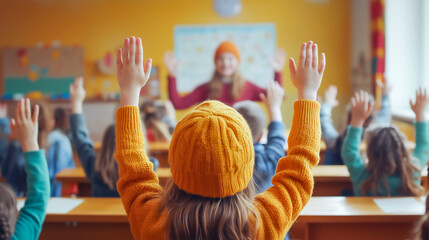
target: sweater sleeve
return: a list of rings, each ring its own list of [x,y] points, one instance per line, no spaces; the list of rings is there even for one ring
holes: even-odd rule
[[[208,89],[206,84],[201,85],[196,88],[190,93],[184,96],[180,96],[177,90],[177,82],[175,77],[169,76],[168,77],[168,91],[170,99],[175,109],[185,109],[190,107],[203,101],[208,98]]]
[[[284,148],[285,142],[285,126],[283,122],[274,121],[269,124],[268,131],[267,144],[264,145],[263,157],[255,157],[255,171],[261,174],[260,175],[268,178],[272,176],[275,172],[276,167],[279,159],[285,156],[285,152]],[[264,181],[268,181],[270,179],[263,179]]]
[[[320,115],[322,131],[322,136],[328,148],[330,149],[334,147],[338,138],[340,135],[334,126],[333,123],[331,115],[332,110],[332,106],[326,103],[323,103],[321,107],[321,111]]]
[[[320,109],[320,104],[314,101],[301,100],[294,102],[294,115],[291,130],[288,141],[289,150],[287,156],[279,160],[277,167],[276,173],[272,180],[273,186],[266,191],[256,196],[255,201],[255,206],[259,216],[259,226],[257,234],[257,239],[283,239],[303,208],[309,200],[312,193],[314,183],[311,170],[319,161],[320,141],[321,134],[319,113]]]
[[[80,161],[86,173],[87,177],[90,177],[94,169],[94,167],[96,156],[92,140],[90,139],[88,130],[85,122],[85,118],[83,114],[72,114],[70,117],[70,121],[72,136],[73,143],[77,152]]]
[[[350,174],[350,177],[353,183],[357,184],[363,176],[365,171],[365,167],[360,155],[360,147],[363,130],[363,128],[358,128],[348,125],[347,131],[342,147],[341,152],[341,156],[344,162],[347,167]]]
[[[381,108],[375,117],[373,122],[377,124],[390,124],[392,120],[392,114],[391,110],[390,101],[389,95],[383,95],[382,97],[381,104]]]
[[[427,164],[429,160],[429,141],[428,122],[417,122],[414,124],[415,126],[416,146],[413,155],[418,158],[420,167],[424,168]]]
[[[117,183],[117,187],[124,207],[129,219],[132,231],[135,237],[140,235],[144,219],[150,217],[145,214],[150,206],[149,200],[160,197],[162,193],[162,189],[159,183],[158,178],[153,170],[153,166],[148,157],[145,151],[143,133],[141,129],[139,110],[137,106],[124,106],[117,109],[116,122],[116,148],[115,158],[118,162],[119,174],[119,179]]]
[[[27,152],[23,153],[26,161],[25,167],[27,174],[27,184],[28,188],[26,201],[24,206],[21,210],[16,225],[15,232],[11,239],[38,239],[39,234],[40,234],[45,217],[45,213],[50,195],[50,187],[48,171],[45,155],[43,150],[38,150],[40,151]]]

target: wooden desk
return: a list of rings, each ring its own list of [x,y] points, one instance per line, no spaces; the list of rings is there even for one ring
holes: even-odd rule
[[[125,239],[123,240],[133,239],[127,217],[120,198],[83,198],[84,202],[68,213],[64,214],[47,214],[40,237],[41,240],[59,239],[66,240],[84,240],[101,239],[108,240]]]
[[[420,219],[422,215],[407,212],[396,214],[384,213],[373,201],[372,197],[312,197],[307,205],[300,215],[290,231],[291,239],[320,240],[335,240],[340,239],[357,240],[388,239],[393,240],[406,239],[411,232],[415,223]],[[40,239],[77,239],[81,240],[92,239],[133,239],[130,230],[128,221],[120,199],[116,198],[83,198],[84,202],[67,214],[47,214]],[[424,204],[424,199],[416,198],[416,199]]]
[[[344,189],[352,192],[353,187],[350,179],[350,175],[346,166],[344,165],[319,165],[314,167],[312,173],[314,178],[315,184],[313,192],[313,196],[341,196]],[[422,186],[428,191],[428,186],[427,169],[423,169],[421,178]]]
[[[363,240],[378,240],[383,239],[396,240],[401,240],[409,238],[415,224],[423,216],[418,214],[405,212],[404,213],[392,214],[384,213],[373,201],[373,197],[312,197],[307,205],[300,215],[290,231],[291,239],[320,240]],[[415,198],[423,204],[424,200],[420,198]]]
[[[83,168],[68,168],[62,170],[56,175],[56,179],[61,182],[63,186],[67,187],[71,183],[78,183],[78,197],[87,197],[91,196],[91,184],[86,176],[85,172],[84,172]],[[159,178],[160,184],[161,186],[165,186],[165,185],[171,176],[170,168],[158,168],[157,172],[156,172]]]

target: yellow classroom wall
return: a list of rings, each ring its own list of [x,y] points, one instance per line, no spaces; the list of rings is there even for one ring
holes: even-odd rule
[[[231,18],[222,18],[213,11],[213,0],[62,0],[45,0],[17,1],[1,0],[0,5],[0,47],[11,46],[29,46],[39,42],[50,43],[54,40],[60,41],[62,45],[80,45],[84,46],[86,84],[89,94],[99,94],[103,91],[116,91],[118,87],[113,76],[104,76],[98,73],[94,66],[96,61],[104,56],[107,51],[114,52],[121,44],[124,38],[132,35],[142,37],[145,57],[151,57],[156,65],[160,65],[162,98],[167,98],[166,71],[162,58],[165,51],[173,49],[173,29],[175,25],[198,24],[226,24],[272,22],[276,24],[278,46],[286,49],[289,57],[298,58],[300,44],[305,41],[312,40],[318,43],[320,50],[326,52],[327,66],[320,94],[331,84],[337,85],[339,89],[339,100],[343,103],[347,103],[351,94],[349,77],[350,49],[350,0],[309,1],[305,0],[242,0],[243,10],[238,16]],[[290,126],[293,101],[296,97],[296,92],[289,79],[289,72],[286,65],[283,71],[287,100],[283,107],[286,124]],[[340,115],[342,107],[334,111],[334,115]],[[110,86],[102,85],[105,80],[112,82]],[[179,118],[187,111],[178,111]],[[309,3],[311,2],[327,2],[325,3]]]

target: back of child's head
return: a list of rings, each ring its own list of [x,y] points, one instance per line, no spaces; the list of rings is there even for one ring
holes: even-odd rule
[[[0,240],[6,240],[10,239],[14,232],[15,227],[18,216],[16,197],[12,190],[8,185],[4,183],[0,183]]]
[[[167,211],[167,238],[174,239],[247,239],[254,236],[257,223],[257,218],[252,203],[255,192],[252,180],[254,161],[254,152],[251,132],[245,120],[236,110],[217,101],[206,101],[187,114],[178,124],[174,132],[169,151],[169,162],[172,174],[172,181],[164,191],[164,207]]]
[[[60,107],[56,107],[58,108],[55,108],[54,113],[55,127],[53,128],[58,129],[64,131],[68,129],[67,122],[68,116],[66,109]]]
[[[39,106],[38,130],[38,139],[39,147],[45,149],[49,147],[48,135],[53,129],[55,124],[55,120],[54,120],[51,107],[45,102],[44,101],[36,102]]]
[[[389,196],[389,190],[386,177],[389,175],[399,174],[402,182],[401,191],[401,195],[410,195],[417,196],[422,194],[423,189],[415,183],[413,174],[417,171],[421,171],[412,162],[412,156],[406,145],[406,136],[398,129],[393,125],[385,126],[375,125],[367,129],[366,134],[367,155],[368,161],[366,168],[370,172],[370,176],[362,185],[362,192],[365,194],[371,192],[377,194],[379,191],[380,183],[383,183]]]
[[[251,130],[252,134],[253,142],[257,142],[261,136],[266,123],[266,117],[264,112],[260,106],[256,103],[252,101],[243,101],[236,103],[233,107],[242,115],[247,122]]]
[[[115,124],[110,124],[106,129],[103,136],[102,141],[100,152],[95,162],[95,167],[96,171],[100,173],[103,180],[112,190],[116,189],[116,183],[119,178],[118,170],[118,166],[116,161],[114,157],[114,154],[116,150],[116,145],[115,141],[116,135],[115,128]]]

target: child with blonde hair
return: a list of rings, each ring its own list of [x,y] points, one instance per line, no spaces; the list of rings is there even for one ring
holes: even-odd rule
[[[348,168],[353,185],[354,192],[356,196],[397,196],[409,195],[416,196],[423,194],[423,190],[420,184],[420,172],[422,168],[426,166],[429,159],[429,149],[428,126],[425,117],[425,110],[429,102],[429,95],[427,95],[426,90],[420,89],[416,91],[416,100],[414,104],[410,100],[410,105],[416,116],[415,128],[416,138],[416,147],[412,155],[405,144],[407,140],[402,132],[394,126],[390,125],[376,125],[367,129],[366,138],[368,164],[364,164],[360,155],[359,147],[361,142],[364,122],[372,112],[373,105],[369,100],[369,94],[363,91],[357,92],[352,99],[352,117],[342,148],[341,154],[345,164]]]
[[[232,108],[218,101],[205,101],[192,110],[177,124],[169,149],[169,160],[173,179],[163,190],[145,152],[138,105],[139,93],[148,80],[152,61],[148,60],[143,65],[143,50],[140,38],[131,37],[124,40],[124,48],[118,50],[117,62],[118,70],[118,80],[121,91],[121,106],[117,112],[116,137],[117,151],[115,156],[119,166],[118,190],[129,219],[133,234],[136,239],[283,239],[312,194],[313,182],[311,170],[318,163],[320,144],[320,123],[319,114],[320,106],[316,99],[325,66],[325,58],[323,53],[319,66],[317,45],[309,42],[302,45],[298,68],[292,58],[289,63],[292,81],[298,90],[299,100],[295,102],[293,121],[289,139],[289,155],[279,160],[276,173],[272,181],[274,186],[255,197],[252,178],[254,162],[254,152],[251,132],[244,118]]]
[[[30,101],[22,99],[18,103],[15,111],[15,115],[10,124],[12,132],[20,143],[24,153],[25,163],[25,169],[27,173],[27,198],[24,206],[18,213],[17,206],[16,196],[10,187],[3,183],[0,183],[0,240],[19,239],[38,239],[45,217],[45,213],[50,194],[50,185],[47,164],[44,151],[39,149],[38,140],[38,128],[39,106],[35,104],[33,115],[31,115]]]

